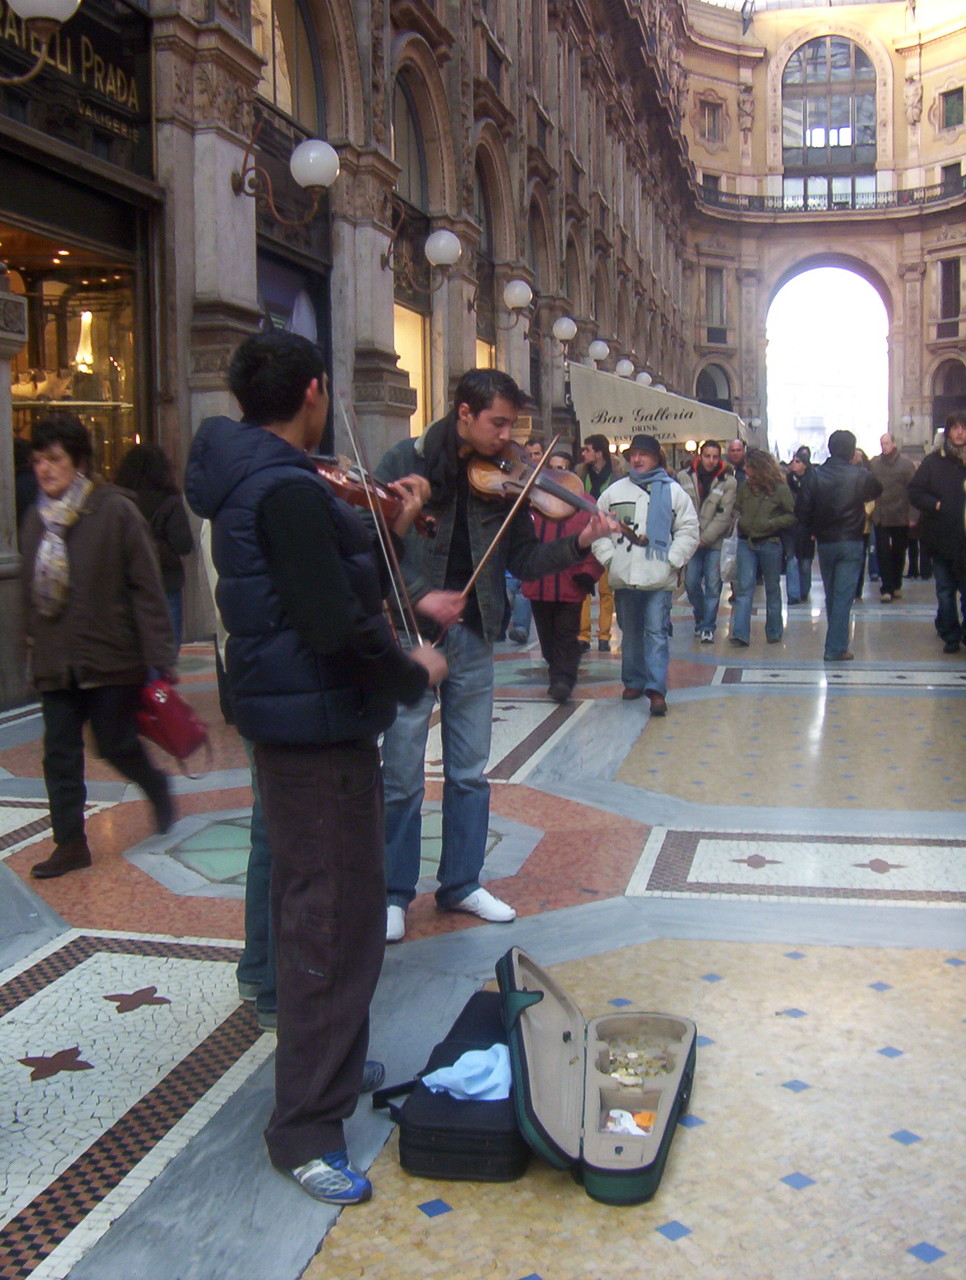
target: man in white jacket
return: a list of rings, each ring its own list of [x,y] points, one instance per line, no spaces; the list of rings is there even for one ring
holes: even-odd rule
[[[635,434],[626,453],[631,473],[613,483],[598,499],[598,509],[631,526],[646,539],[646,546],[637,546],[618,534],[596,539],[591,548],[596,559],[607,568],[614,591],[618,620],[622,633],[622,661],[623,699],[629,701],[648,696],[651,715],[662,716],[667,712],[666,690],[672,593],[680,572],[695,552],[699,539],[699,522],[693,503],[680,485],[664,469],[662,447],[652,435]]]

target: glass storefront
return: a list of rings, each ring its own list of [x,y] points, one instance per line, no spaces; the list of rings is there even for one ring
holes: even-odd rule
[[[0,257],[8,266],[11,290],[27,300],[28,343],[11,363],[13,433],[28,439],[34,422],[52,409],[72,409],[90,429],[94,445],[96,470],[110,478],[127,449],[138,441],[139,395],[136,306],[137,275],[134,262],[122,253],[83,245],[66,236],[55,238],[0,221]]]

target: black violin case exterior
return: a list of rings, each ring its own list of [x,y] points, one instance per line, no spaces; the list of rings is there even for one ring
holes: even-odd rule
[[[453,1065],[465,1052],[507,1043],[499,991],[479,991],[471,997],[444,1039],[433,1049],[419,1079],[373,1093],[373,1107],[386,1108],[399,1127],[399,1155],[401,1167],[414,1176],[443,1180],[512,1181],[524,1175],[531,1153],[518,1127],[513,1099],[491,1100],[460,1100],[445,1092],[434,1093],[423,1084],[421,1077],[440,1068]],[[405,1094],[405,1101],[400,1105],[391,1100]]]

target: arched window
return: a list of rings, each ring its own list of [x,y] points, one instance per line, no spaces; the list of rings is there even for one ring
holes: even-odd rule
[[[426,213],[428,204],[425,155],[422,136],[415,107],[409,90],[401,76],[396,82],[393,99],[392,134],[392,157],[401,168],[396,187],[398,195],[412,207]]]
[[[784,192],[786,205],[818,210],[833,207],[859,207],[874,202],[876,149],[875,70],[862,48],[840,36],[821,36],[806,43],[792,54],[782,74],[782,109]]]
[[[727,372],[720,365],[711,364],[704,367],[698,375],[696,383],[696,397],[699,402],[731,411],[732,407],[732,400],[730,382]]]
[[[320,62],[316,37],[303,0],[252,0],[252,46],[266,60],[257,93],[314,134],[325,136],[324,105]]]
[[[476,363],[478,367],[495,367],[496,357],[495,264],[493,253],[493,224],[485,175],[478,160],[474,170],[474,217],[482,231],[476,256]]]
[[[959,359],[951,358],[939,365],[933,377],[933,392],[932,403],[934,428],[944,426],[946,417],[949,413],[966,411],[966,367]]]

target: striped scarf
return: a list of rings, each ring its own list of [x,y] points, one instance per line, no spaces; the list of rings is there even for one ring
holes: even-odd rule
[[[64,534],[79,520],[82,506],[93,486],[91,480],[79,473],[61,497],[55,499],[42,494],[37,498],[37,510],[44,527],[44,533],[36,555],[32,585],[32,598],[39,614],[47,618],[54,618],[60,614],[67,600],[69,589],[69,562]]]

